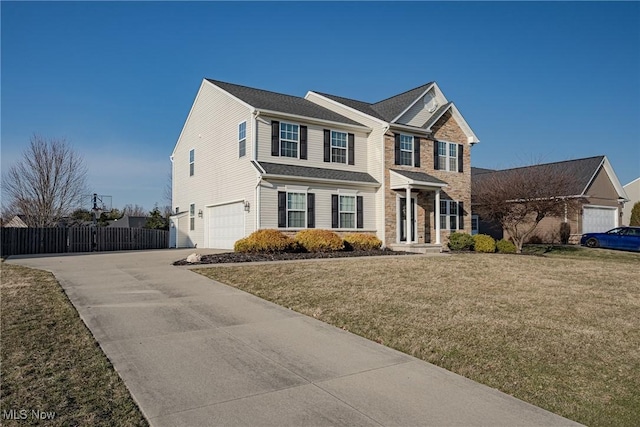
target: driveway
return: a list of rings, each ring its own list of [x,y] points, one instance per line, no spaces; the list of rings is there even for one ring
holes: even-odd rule
[[[7,262],[47,270],[54,273],[85,322],[121,376],[152,426],[306,426],[342,425],[346,426],[489,425],[578,425],[568,420],[430,364],[201,276],[185,268],[172,266],[171,262],[186,256],[194,250],[159,250],[153,251],[11,257]]]

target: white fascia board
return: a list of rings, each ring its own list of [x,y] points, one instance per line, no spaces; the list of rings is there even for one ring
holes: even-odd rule
[[[361,125],[356,125],[328,120],[313,118],[308,117],[294,114],[286,113],[271,110],[259,109],[257,110],[262,114],[274,117],[283,118],[288,118],[293,119],[299,122],[306,122],[332,126],[333,127],[338,127],[351,129],[364,132],[369,134],[372,130],[371,128]]]
[[[390,187],[392,189],[397,189],[404,188],[405,185],[412,185],[424,187],[437,188],[444,188],[449,186],[445,183],[438,183],[421,181],[417,181],[400,174],[390,169],[389,173],[402,180],[406,180],[406,184],[401,186],[397,185]]]
[[[467,144],[474,144],[480,142],[479,140],[457,108],[453,102],[449,106],[449,107],[442,111],[440,115],[434,122],[434,124],[443,116],[445,112],[451,110],[452,114],[460,126],[467,137]],[[431,127],[430,125],[429,129],[430,131]]]
[[[607,157],[605,155],[601,164],[598,169],[589,182],[589,185],[584,189],[586,190],[595,178],[600,168],[603,167],[606,172],[618,195],[618,198],[625,202],[630,200],[624,188],[621,184],[616,175]]]
[[[331,179],[321,178],[303,177],[287,175],[263,174],[262,177],[266,180],[270,179],[274,179],[286,181],[309,182],[331,183],[332,184],[344,185],[347,184],[352,186],[373,187],[379,187],[382,185],[378,183],[363,182],[355,181],[347,181]]]
[[[637,178],[628,183],[623,186],[623,188],[625,188],[639,181],[640,181],[640,177]]]
[[[427,87],[414,101],[397,116],[390,122],[394,123],[400,118],[411,108],[421,99],[430,91],[433,86],[433,83]]]
[[[348,106],[329,98],[323,96],[313,91],[309,91],[305,96],[305,99],[309,100],[308,99],[309,94],[313,94],[313,95],[323,99],[332,104],[339,106],[359,115],[363,116],[378,123],[379,124],[384,126],[389,124],[387,122],[372,116],[361,111]]]
[[[423,134],[427,135],[432,133],[431,130],[401,124],[397,123],[391,123],[390,126],[391,129],[396,129],[403,130],[407,132],[409,132]]]
[[[197,93],[194,101],[191,107],[188,115],[185,121],[173,150],[171,155],[171,159],[173,159],[175,152],[180,141],[182,137],[186,127],[189,122],[191,116],[193,112],[198,100],[203,87],[205,83],[206,79],[203,79],[203,80],[199,89]]]

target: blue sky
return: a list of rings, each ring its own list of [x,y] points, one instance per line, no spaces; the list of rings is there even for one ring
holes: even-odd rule
[[[136,203],[150,210],[156,202],[164,205],[163,190],[168,180],[170,156],[203,77],[302,96],[310,89],[373,102],[435,80],[450,100],[454,101],[481,141],[472,151],[472,164],[479,167],[502,168],[607,154],[623,186],[640,175],[640,2],[585,2],[468,2],[245,3],[183,2],[2,2],[1,7],[1,165],[3,171],[18,158],[34,132],[47,137],[65,137],[87,161],[91,191],[112,196],[114,208]]]

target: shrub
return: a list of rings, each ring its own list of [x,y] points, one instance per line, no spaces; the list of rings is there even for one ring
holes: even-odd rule
[[[347,234],[344,238],[345,248],[352,250],[362,250],[364,251],[380,249],[382,241],[375,236],[371,234],[356,233]]]
[[[344,248],[344,244],[341,238],[335,233],[329,230],[313,229],[307,229],[298,232],[295,236],[296,243],[309,252],[329,252],[342,250]]]
[[[631,213],[630,221],[629,225],[632,226],[640,226],[640,202],[637,202],[633,205]]]
[[[280,252],[291,252],[295,251],[296,247],[295,241],[278,230],[270,229],[265,229],[261,230],[257,230],[247,237],[236,241],[234,245],[234,251],[246,253],[265,252],[269,253]]]
[[[516,246],[511,242],[507,240],[503,239],[497,242],[496,245],[498,252],[503,253],[516,253]]]
[[[568,244],[570,238],[571,232],[571,227],[569,223],[564,222],[560,224],[559,234],[560,236],[560,242],[564,245]]]
[[[452,250],[455,251],[471,250],[474,244],[474,240],[472,236],[467,233],[453,232],[449,237],[448,247]]]
[[[479,234],[474,236],[473,235],[474,243],[474,250],[477,252],[490,253],[494,253],[496,249],[496,242],[491,236],[483,234]]]

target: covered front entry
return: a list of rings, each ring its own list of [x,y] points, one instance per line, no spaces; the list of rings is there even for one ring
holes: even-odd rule
[[[390,184],[391,194],[395,194],[396,204],[395,227],[396,232],[395,243],[401,245],[441,244],[440,233],[440,190],[448,184],[425,173],[421,172],[398,170],[390,170]],[[432,223],[429,219],[434,218]]]

